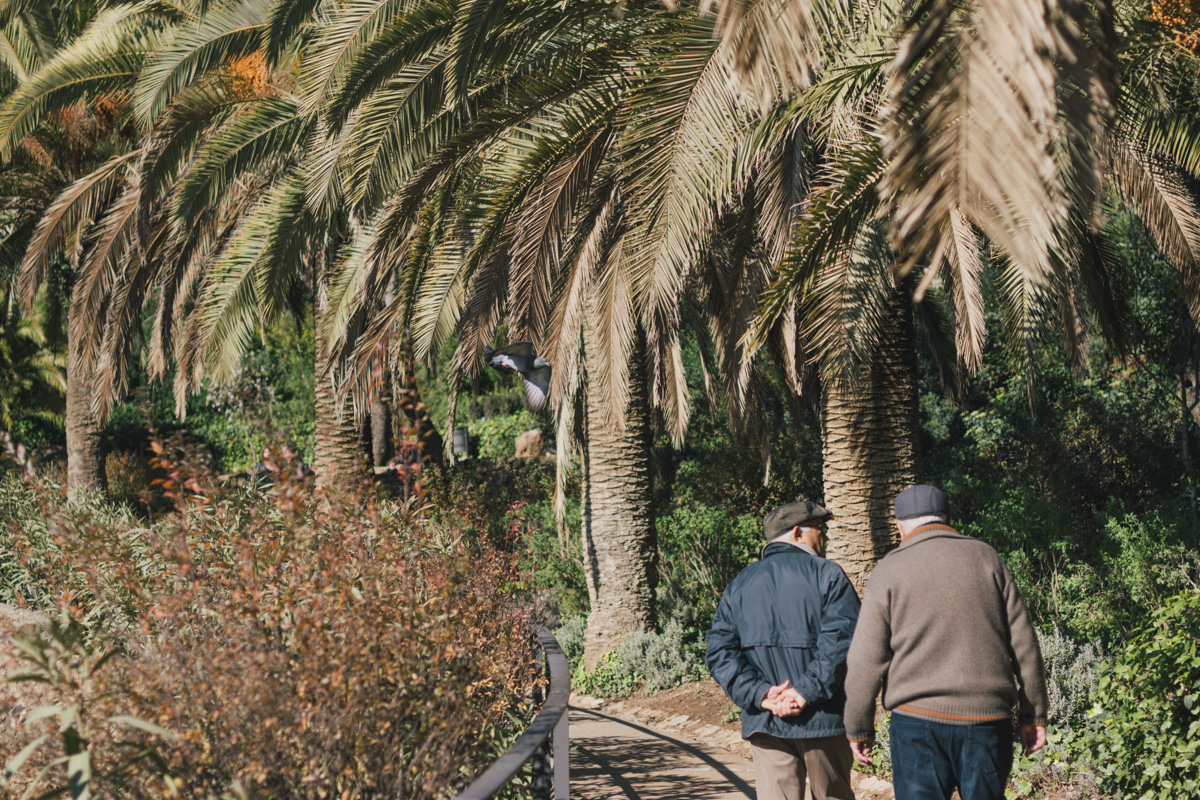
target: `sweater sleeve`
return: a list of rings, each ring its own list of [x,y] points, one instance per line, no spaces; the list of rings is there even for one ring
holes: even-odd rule
[[[815,654],[804,675],[796,679],[794,688],[811,704],[822,703],[832,698],[844,676],[844,665],[859,613],[860,603],[852,585],[842,570],[831,563],[832,569],[826,573],[829,577],[823,590],[821,628],[817,638]]]
[[[1004,597],[1008,620],[1010,652],[1018,686],[1019,721],[1046,725],[1049,704],[1046,685],[1044,663],[1036,633],[1011,572],[1001,564],[1004,584]]]
[[[712,626],[706,637],[707,644],[705,660],[712,676],[732,702],[742,709],[758,709],[760,702],[772,685],[749,661],[742,651],[740,637],[732,618],[727,589],[719,604]]]
[[[847,657],[846,700],[844,719],[847,738],[854,742],[874,738],[875,700],[885,680],[892,657],[890,617],[886,594],[879,581],[873,579],[866,587],[857,624]]]

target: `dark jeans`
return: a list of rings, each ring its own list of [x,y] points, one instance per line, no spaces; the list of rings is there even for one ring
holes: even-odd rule
[[[962,726],[942,724],[893,713],[890,722],[890,738],[895,800],[948,800],[957,787],[963,800],[1003,800],[1013,757],[1013,730],[1011,720]]]

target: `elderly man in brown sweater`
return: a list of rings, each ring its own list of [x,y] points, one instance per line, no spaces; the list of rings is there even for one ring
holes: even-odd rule
[[[883,687],[883,705],[891,714],[890,740],[896,800],[948,800],[957,787],[963,800],[1001,800],[1012,764],[1012,718],[1016,708],[1021,742],[1028,754],[1044,746],[1048,703],[1042,658],[1036,635],[1013,578],[994,549],[947,526],[948,505],[945,495],[933,486],[914,486],[900,493],[895,504],[901,544],[876,566],[865,589],[860,615],[847,660],[845,726],[855,760],[866,765],[872,761],[876,696]]]

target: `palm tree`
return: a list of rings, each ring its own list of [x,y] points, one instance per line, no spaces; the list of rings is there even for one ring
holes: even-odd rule
[[[165,377],[174,366],[178,414],[185,415],[188,394],[205,374],[223,377],[234,370],[243,347],[262,320],[289,308],[298,311],[322,272],[307,262],[326,263],[335,241],[307,215],[297,169],[314,117],[299,110],[291,90],[299,25],[267,14],[273,6],[263,0],[248,0],[207,8],[207,2],[181,6],[119,6],[103,11],[82,35],[65,47],[10,96],[0,112],[0,151],[9,153],[22,136],[62,108],[107,97],[132,98],[127,110],[142,131],[137,141],[65,190],[44,216],[25,260],[25,296],[31,298],[57,253],[72,253],[81,276],[71,310],[72,370],[84,390],[67,426],[76,431],[84,418],[95,432],[127,385],[127,356],[147,300],[155,304],[148,363],[152,377]],[[318,471],[327,483],[352,474],[360,459],[354,420],[343,414],[331,388],[319,384]],[[262,216],[287,223],[267,231]],[[93,369],[99,376],[90,386],[84,382]],[[83,450],[76,463],[88,466]],[[318,314],[325,293],[318,291]]]
[[[632,630],[653,625],[654,544],[648,449],[655,407],[677,442],[687,428],[688,400],[679,351],[679,328],[685,315],[702,329],[707,364],[727,385],[735,420],[754,423],[758,364],[742,362],[740,338],[769,275],[769,254],[783,251],[793,200],[794,125],[759,118],[756,98],[730,90],[735,48],[713,38],[713,21],[688,8],[667,15],[655,4],[628,4],[619,18],[602,5],[572,4],[564,14],[533,2],[505,5],[496,19],[474,20],[467,7],[419,6],[392,19],[385,5],[347,9],[334,16],[310,59],[313,106],[324,108],[334,148],[318,170],[314,195],[324,204],[347,199],[364,222],[335,283],[333,316],[350,380],[364,380],[379,343],[399,332],[426,358],[457,332],[456,372],[474,372],[502,322],[510,338],[531,339],[555,366],[552,390],[557,406],[561,466],[576,440],[583,460],[586,564],[593,604],[585,661],[591,664]],[[799,387],[793,329],[785,319],[770,339],[789,386]],[[767,61],[760,80],[780,82],[794,64]],[[748,17],[742,29],[750,32],[773,21],[765,10]],[[391,304],[380,297],[398,270],[401,290]],[[472,73],[456,54],[469,41]],[[472,77],[464,89],[454,84],[464,72]]]
[[[1127,340],[1120,281],[1095,230],[1096,203],[1109,185],[1141,216],[1180,269],[1189,298],[1195,302],[1198,213],[1176,170],[1195,162],[1194,140],[1182,140],[1180,130],[1192,131],[1197,119],[1188,92],[1177,88],[1169,111],[1163,111],[1164,87],[1186,85],[1190,58],[1164,47],[1163,35],[1134,20],[1123,31],[1128,47],[1120,65],[1125,91],[1115,114],[1095,111],[1112,92],[1073,68],[1056,65],[1053,80],[1064,100],[1054,116],[1064,127],[1052,142],[1026,138],[1023,186],[996,172],[988,135],[1010,138],[1005,148],[1019,148],[1015,129],[985,133],[983,128],[1011,98],[988,95],[1016,90],[984,83],[980,102],[971,104],[962,85],[936,102],[924,95],[941,80],[958,81],[939,60],[965,59],[978,44],[955,29],[949,43],[929,46],[925,59],[905,66],[918,72],[908,97],[884,68],[896,69],[908,38],[890,42],[872,33],[832,66],[805,99],[832,120],[849,118],[855,124],[824,134],[831,146],[778,278],[765,297],[760,325],[796,301],[803,307],[810,348],[823,367],[826,501],[839,511],[831,551],[861,587],[876,559],[893,544],[889,499],[919,475],[911,317],[914,309],[935,315],[930,330],[953,328],[959,365],[946,375],[978,367],[984,337],[982,240],[991,242],[1009,341],[1018,352],[1030,353],[1049,322],[1060,324],[1070,353],[1078,355],[1088,307],[1119,350]],[[910,144],[921,139],[944,161],[930,167]],[[1020,219],[1031,208],[1054,223],[1040,232]],[[1088,41],[1076,44],[1094,56],[1106,50]],[[913,266],[925,266],[919,280],[903,278]],[[945,176],[963,176],[955,196]],[[915,128],[900,133],[897,120],[914,120]],[[930,287],[946,305],[931,304]],[[1043,174],[1046,186],[1037,188],[1034,176]],[[1104,30],[1084,28],[1085,39]],[[884,245],[881,218],[890,233]]]

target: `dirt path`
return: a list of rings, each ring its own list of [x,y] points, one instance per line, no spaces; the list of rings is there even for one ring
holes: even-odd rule
[[[664,695],[608,700],[573,695],[570,712],[571,764],[571,796],[580,800],[742,800],[755,798],[753,765],[749,747],[741,738],[737,724],[721,720],[724,703],[713,701],[707,686],[689,685]],[[890,783],[854,772],[851,779],[858,800],[892,800]]]

